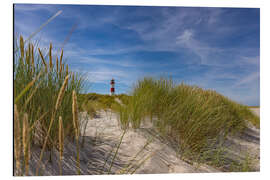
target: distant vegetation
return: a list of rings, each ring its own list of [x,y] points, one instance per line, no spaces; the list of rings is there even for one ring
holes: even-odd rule
[[[89,93],[87,94],[79,94],[78,99],[80,105],[79,107],[81,111],[87,111],[90,116],[92,117],[96,115],[98,110],[110,110],[117,111],[120,104],[118,103],[120,102],[123,104],[127,104],[129,101],[130,96],[129,96],[125,94],[113,95],[113,96],[106,94]],[[115,100],[118,99],[119,101]]]
[[[260,108],[260,106],[247,106],[250,108]]]

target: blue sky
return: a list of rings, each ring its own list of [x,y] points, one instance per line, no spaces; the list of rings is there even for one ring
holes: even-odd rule
[[[255,8],[227,8],[183,7],[158,7],[126,6],[60,5],[43,5],[15,4],[14,25],[15,34],[27,37],[58,11],[62,10],[61,14],[48,24],[34,39],[39,39],[41,47],[46,48],[51,41],[55,50],[55,56],[69,33],[73,25],[77,25],[64,48],[64,56],[71,70],[82,73],[86,76],[89,87],[86,91],[106,94],[109,93],[110,79],[114,78],[116,82],[116,93],[129,93],[135,81],[145,76],[151,76],[155,77],[166,76],[172,77],[175,82],[199,86],[206,89],[212,89],[238,102],[248,105],[260,105],[260,10]]]

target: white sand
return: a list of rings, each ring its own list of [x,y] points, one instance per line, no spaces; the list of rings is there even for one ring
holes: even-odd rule
[[[143,124],[141,128],[134,130],[128,130],[124,136],[122,143],[112,165],[111,172],[113,174],[118,173],[126,167],[137,153],[142,149],[142,151],[132,163],[132,167],[129,171],[130,174],[136,167],[140,166],[136,171],[136,173],[152,174],[157,173],[183,173],[206,172],[220,172],[221,170],[204,164],[199,166],[187,162],[180,159],[175,150],[169,142],[158,136],[158,134],[151,128],[151,124]],[[80,160],[81,174],[105,174],[109,171],[112,159],[114,158],[114,153],[118,144],[123,133],[119,125],[118,119],[116,114],[109,111],[101,111],[96,118],[90,119],[85,113],[81,113],[81,119],[88,121],[85,137],[85,146],[80,151]],[[259,171],[260,147],[260,131],[251,125],[243,135],[231,137],[226,141],[228,157],[228,160],[233,159],[239,159],[239,161],[244,161],[248,154],[252,158],[253,166],[252,171]],[[76,147],[74,142],[66,140],[66,143],[64,151],[63,170],[63,175],[69,175],[76,174],[76,168],[75,157]],[[42,166],[42,171],[40,171],[42,175],[59,175],[58,158],[58,152],[54,151],[52,159],[52,162],[49,162]],[[33,147],[30,168],[30,175],[34,175],[40,150],[40,147]],[[143,149],[144,146],[149,139],[153,140],[147,147]],[[48,160],[49,153],[45,152],[44,160]],[[146,158],[149,159],[142,164],[139,164]]]
[[[218,170],[214,168],[205,165],[200,167],[196,167],[191,165],[186,162],[182,161],[176,153],[174,149],[162,141],[162,138],[158,136],[150,127],[152,126],[148,124],[136,130],[129,130],[124,136],[123,141],[120,147],[118,157],[123,162],[134,157],[143,147],[146,144],[147,140],[153,138],[153,140],[146,149],[143,150],[141,154],[137,159],[145,158],[151,156],[139,169],[137,169],[136,173],[180,173],[203,172],[217,172]],[[109,140],[107,141],[119,140],[123,132],[120,127],[115,114],[110,112],[101,112],[100,117],[89,121],[86,136],[95,136],[96,133],[99,138]]]
[[[250,108],[253,113],[260,117],[260,108]]]

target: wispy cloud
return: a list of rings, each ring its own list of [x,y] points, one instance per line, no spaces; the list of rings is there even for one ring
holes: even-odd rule
[[[56,52],[61,46],[74,23],[78,24],[64,48],[64,56],[67,60],[72,70],[84,73],[93,84],[93,91],[105,93],[109,80],[113,77],[117,80],[119,92],[126,92],[139,77],[149,75],[157,77],[161,75],[169,75],[179,82],[184,81],[190,84],[195,84],[205,88],[211,88],[242,103],[259,104],[259,71],[260,67],[259,40],[259,9],[250,9],[173,7],[136,7],[114,6],[44,5],[16,4],[15,9],[15,32],[27,37],[51,16],[61,9],[63,13],[39,33],[36,39],[41,37],[40,46],[45,49],[51,41]]]
[[[188,49],[200,57],[201,62],[199,63],[204,64],[206,64],[211,65],[211,64],[215,65],[219,64],[214,60],[209,58],[209,55],[221,52],[222,50],[217,48],[211,47],[207,44],[199,41],[194,38],[194,31],[187,29],[188,30],[184,30],[183,33],[176,37],[176,44],[180,46]]]
[[[253,72],[253,73],[248,75],[240,80],[235,84],[235,87],[239,87],[243,85],[250,85],[251,83],[255,83],[257,85],[259,82],[260,73],[258,72]]]

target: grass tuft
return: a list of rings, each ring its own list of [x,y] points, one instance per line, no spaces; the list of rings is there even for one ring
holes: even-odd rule
[[[65,136],[74,136],[74,128],[69,126],[73,123],[72,106],[72,92],[79,93],[83,87],[83,78],[79,73],[74,73],[72,80],[69,77],[72,72],[69,72],[68,70],[60,72],[56,65],[58,63],[58,68],[67,66],[63,59],[63,49],[61,52],[60,62],[53,58],[52,44],[50,44],[49,53],[49,62],[47,65],[43,50],[39,48],[30,43],[24,44],[23,37],[20,37],[19,46],[20,46],[19,51],[14,51],[14,96],[16,107],[14,113],[14,120],[18,121],[18,126],[14,127],[14,143],[16,142],[15,158],[16,164],[16,173],[23,169],[20,168],[20,144],[17,142],[20,141],[23,147],[23,154],[25,175],[28,175],[28,162],[30,158],[30,146],[35,145],[42,147],[40,157],[40,161],[36,169],[36,174],[38,175],[39,164],[42,163],[43,154],[45,150],[53,151],[51,150],[59,143],[60,139],[58,138],[60,130],[66,133]],[[58,121],[54,121],[55,118],[61,116],[63,121],[60,129]],[[20,119],[20,114],[24,115],[24,117]],[[23,128],[22,133],[20,130],[20,126]],[[24,174],[22,170],[20,174]],[[61,145],[64,142],[60,142]]]
[[[170,138],[178,143],[179,151],[182,155],[186,152],[201,154],[210,143],[214,142],[218,143],[220,140],[225,139],[227,135],[240,132],[246,128],[246,120],[253,122],[259,122],[259,118],[252,114],[246,106],[234,102],[212,90],[205,90],[196,86],[191,86],[183,84],[177,85],[170,79],[162,78],[157,80],[155,79],[146,77],[135,84],[127,105],[123,106],[119,109],[120,121],[124,127],[128,127],[130,123],[133,128],[139,128],[142,122],[148,119],[152,122],[154,126],[162,135]]]

